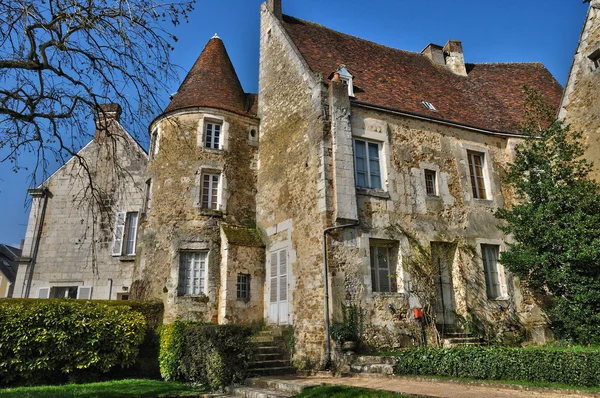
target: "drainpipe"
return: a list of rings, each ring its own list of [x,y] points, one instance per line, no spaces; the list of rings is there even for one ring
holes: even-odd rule
[[[24,298],[29,298],[30,291],[34,269],[38,251],[41,238],[47,205],[48,199],[48,195],[49,191],[47,187],[42,188],[42,193],[44,197],[44,201],[41,214],[39,221],[37,234],[33,252],[32,257],[30,261],[29,270],[26,287],[25,291]]]
[[[327,259],[327,243],[326,238],[329,231],[357,226],[360,223],[357,221],[351,224],[347,224],[325,228],[323,231],[323,253],[324,291],[325,320],[326,356],[325,368],[329,370],[331,363],[331,355],[330,332],[329,300],[328,276]]]
[[[111,278],[112,279],[108,279],[108,296],[107,300],[111,300],[112,292],[113,283],[113,279]]]

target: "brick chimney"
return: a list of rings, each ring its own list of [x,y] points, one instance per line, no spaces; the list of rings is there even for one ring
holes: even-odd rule
[[[451,70],[455,74],[463,76],[467,76],[462,45],[460,41],[453,40],[449,40],[445,46],[444,45],[443,51],[447,68]]]
[[[114,121],[119,122],[122,109],[120,105],[115,103],[109,104],[103,104],[99,105],[95,117],[96,130],[94,139],[97,141],[103,141],[107,134],[107,132],[113,122]]]
[[[267,6],[270,11],[275,15],[277,19],[282,20],[282,0],[268,0]]]
[[[421,54],[424,55],[430,59],[435,63],[440,65],[445,66],[444,50],[443,50],[442,46],[433,43],[429,43],[426,48],[421,51]]]

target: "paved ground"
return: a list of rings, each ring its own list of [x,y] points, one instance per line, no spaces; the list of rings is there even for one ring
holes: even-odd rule
[[[600,394],[583,393],[535,388],[531,389],[492,384],[460,382],[450,382],[407,377],[344,377],[310,376],[308,377],[280,377],[276,379],[292,380],[297,383],[313,385],[318,384],[329,384],[344,385],[389,391],[420,396],[456,398],[472,398],[476,397],[495,398],[520,397],[543,398],[541,397],[558,398],[600,397]]]

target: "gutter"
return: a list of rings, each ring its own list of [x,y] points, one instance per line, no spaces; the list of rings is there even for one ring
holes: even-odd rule
[[[34,270],[38,252],[44,223],[48,200],[49,189],[45,187],[41,189],[32,190],[28,190],[30,194],[40,194],[44,196],[44,201],[40,218],[39,219],[38,229],[32,257],[30,261],[26,287],[25,289],[24,298],[29,298],[30,291],[32,280]]]
[[[431,117],[426,116],[419,114],[381,106],[359,101],[353,100],[352,99],[351,104],[374,110],[389,112],[399,115],[416,119],[464,129],[475,132],[506,137],[525,138],[528,136],[521,134],[503,132],[483,129],[472,126]]]
[[[331,364],[331,355],[330,332],[329,298],[328,276],[327,259],[327,234],[329,231],[357,226],[359,225],[359,220],[351,224],[347,224],[325,228],[323,231],[323,258],[324,286],[324,295],[325,317],[325,331],[326,353],[325,369],[329,369]]]

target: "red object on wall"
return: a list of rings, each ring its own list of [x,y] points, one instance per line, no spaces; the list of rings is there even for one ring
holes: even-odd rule
[[[414,317],[415,319],[419,319],[422,318],[423,314],[423,312],[422,308],[413,308]]]

